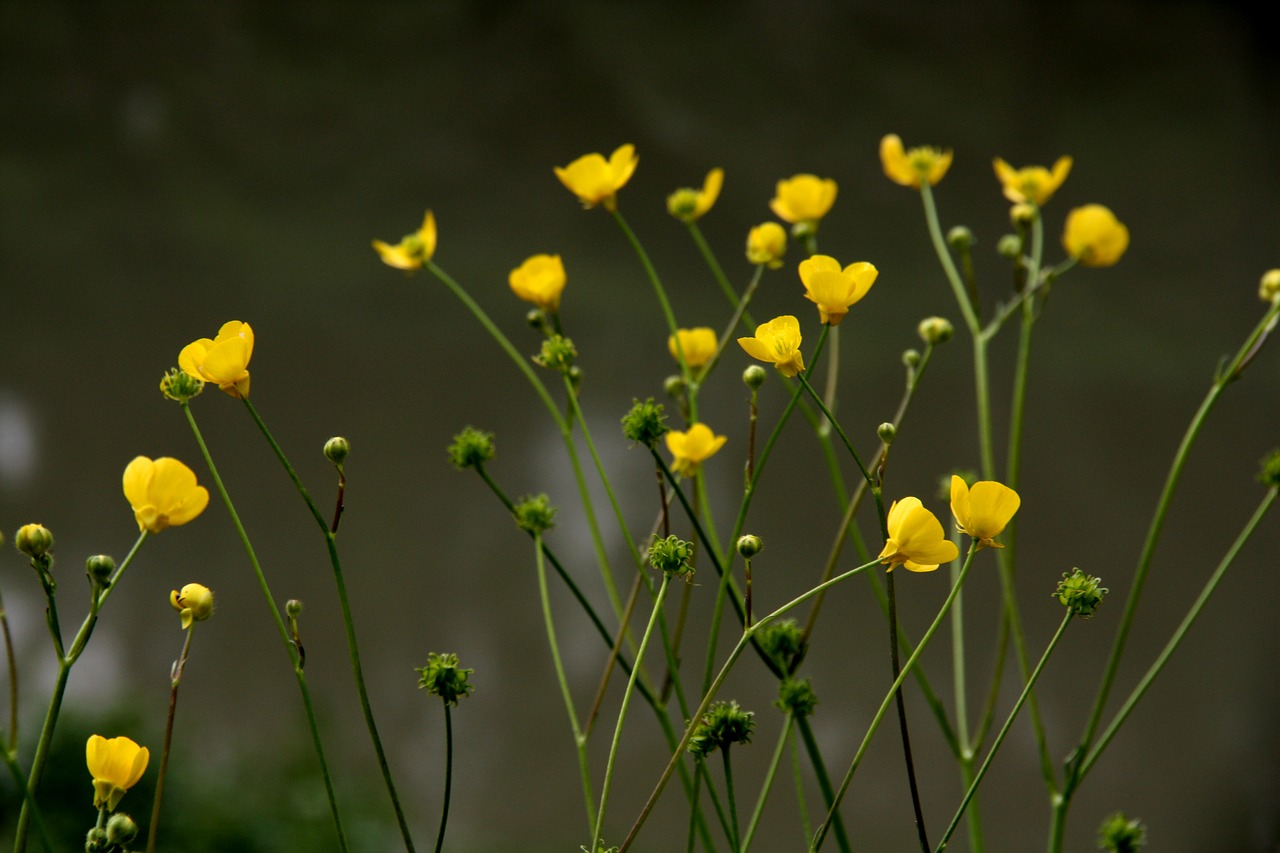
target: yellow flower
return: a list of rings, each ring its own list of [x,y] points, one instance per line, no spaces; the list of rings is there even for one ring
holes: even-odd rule
[[[687,432],[673,431],[667,432],[665,438],[668,450],[673,454],[672,470],[679,475],[690,477],[696,475],[702,462],[714,455],[728,439],[724,436],[716,436],[710,428],[701,423],[694,423]]]
[[[418,269],[433,257],[437,241],[436,225],[432,211],[427,210],[422,226],[417,232],[407,235],[397,245],[390,245],[380,240],[373,240],[372,244],[384,263],[395,268],[409,271]]]
[[[751,357],[773,364],[785,376],[794,377],[805,368],[800,347],[802,340],[798,320],[792,315],[783,315],[758,326],[754,337],[742,337],[736,340]]]
[[[850,307],[866,295],[878,276],[878,270],[872,264],[865,262],[853,263],[841,269],[839,262],[830,256],[815,255],[799,263],[798,271],[806,291],[805,296],[818,306],[821,322],[833,326],[839,325]]]
[[[1000,548],[1004,546],[994,540],[1004,529],[1020,506],[1020,496],[1012,489],[996,481],[978,481],[970,488],[961,477],[953,475],[951,479],[951,507],[959,530],[978,541],[979,547],[991,547]]]
[[[1071,168],[1073,161],[1070,156],[1062,156],[1055,163],[1051,172],[1042,166],[1031,166],[1016,170],[1001,158],[995,158],[993,163],[996,176],[1002,184],[1004,196],[1013,203],[1029,203],[1041,206],[1048,201],[1065,180]]]
[[[249,324],[238,321],[229,321],[221,326],[215,339],[202,338],[189,344],[181,350],[178,360],[181,369],[196,379],[217,384],[219,388],[234,397],[242,399],[249,395],[250,385],[250,375],[247,367],[252,355],[254,343],[254,334]]]
[[[149,749],[140,746],[128,737],[105,738],[95,734],[88,739],[86,747],[86,764],[93,779],[95,808],[106,807],[107,811],[114,811],[123,795],[139,781],[147,766],[149,758]]]
[[[669,336],[668,345],[672,357],[679,360],[679,353],[682,353],[686,364],[692,369],[700,368],[707,364],[715,354],[717,346],[717,337],[714,330],[708,327],[698,327],[691,329],[678,329],[676,336]],[[677,350],[677,335],[679,343],[679,350]]]
[[[925,146],[904,150],[901,139],[895,134],[888,134],[880,142],[880,156],[885,174],[894,182],[904,186],[919,188],[922,184],[935,185],[944,177],[952,162],[952,152]]]
[[[685,222],[691,222],[698,219],[711,209],[718,197],[723,183],[723,170],[715,167],[707,175],[701,190],[682,188],[667,197],[668,211],[675,217]]]
[[[193,471],[180,461],[165,457],[154,460],[138,455],[126,468],[123,477],[123,491],[134,510],[139,529],[155,534],[169,527],[186,524],[201,514],[208,504],[209,496],[207,489],[198,485]]]
[[[624,144],[615,150],[607,161],[600,153],[592,153],[580,157],[565,167],[554,167],[555,173],[564,185],[579,198],[586,209],[601,204],[609,211],[616,210],[616,193],[632,176],[638,161],[633,144]]]
[[[798,174],[777,183],[775,198],[769,203],[772,210],[780,219],[793,224],[814,223],[824,217],[835,201],[838,187],[833,179],[821,179],[811,174]]]
[[[566,275],[560,255],[537,254],[527,258],[520,267],[512,270],[509,275],[509,284],[516,296],[537,306],[545,312],[552,313],[558,311],[561,294],[566,284]]]
[[[786,230],[774,222],[767,222],[751,229],[748,235],[746,253],[749,262],[756,265],[765,264],[771,269],[776,269],[782,266],[787,242]]]
[[[212,614],[214,607],[214,600],[212,590],[198,583],[188,583],[179,591],[174,589],[170,594],[170,603],[175,610],[179,611],[183,630],[189,628],[194,621],[203,621],[208,619]]]
[[[1091,204],[1071,210],[1067,218],[1063,239],[1063,244],[1068,254],[1085,266],[1102,267],[1115,264],[1125,252],[1129,243],[1128,228],[1118,221],[1110,209],[1101,205]]]
[[[888,538],[879,558],[881,562],[889,564],[889,571],[899,564],[913,572],[928,572],[937,569],[938,565],[956,559],[959,552],[955,544],[946,538],[941,524],[933,513],[924,508],[920,500],[914,497],[907,497],[892,504],[887,519]]]

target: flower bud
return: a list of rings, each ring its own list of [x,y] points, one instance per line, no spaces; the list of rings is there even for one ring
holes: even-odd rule
[[[85,844],[84,848],[86,853],[99,853],[108,849],[108,843],[105,829],[94,827],[89,830],[86,836]]]
[[[902,361],[904,365],[909,368],[914,368],[919,365],[921,359],[921,355],[916,349],[906,349],[902,355]]]
[[[624,436],[632,442],[642,444],[650,448],[654,447],[657,441],[669,430],[663,422],[666,417],[663,404],[655,403],[651,397],[642,402],[637,399],[633,401],[633,407],[622,419]]]
[[[1272,269],[1263,274],[1260,282],[1259,295],[1262,300],[1266,302],[1275,302],[1280,295],[1280,269]]]
[[[1028,227],[1035,221],[1037,214],[1037,210],[1035,206],[1026,202],[1022,202],[1013,205],[1010,210],[1010,219],[1011,223],[1015,228],[1024,229]]]
[[[169,370],[162,378],[159,384],[159,388],[164,396],[177,402],[184,403],[203,392],[204,383],[201,379],[192,376],[179,368],[174,368]]]
[[[937,345],[950,340],[954,333],[954,328],[951,322],[945,318],[935,316],[926,318],[919,323],[917,331],[922,340],[928,345]]]
[[[541,534],[554,527],[556,508],[551,505],[547,494],[540,494],[535,496],[526,496],[516,503],[513,508],[517,526],[533,534]]]
[[[892,423],[887,422],[880,424],[877,428],[877,435],[885,445],[891,445],[896,437],[897,427]]]
[[[1086,619],[1092,616],[1100,603],[1109,590],[1100,586],[1100,578],[1090,576],[1075,567],[1070,574],[1064,573],[1053,596],[1076,615]]]
[[[685,384],[683,378],[678,375],[670,375],[664,381],[664,392],[668,397],[675,398],[679,398],[684,394],[685,388]]]
[[[546,318],[545,314],[541,309],[533,308],[526,313],[526,323],[532,328],[538,331],[545,331],[546,327]]]
[[[999,255],[1007,259],[1012,260],[1018,258],[1021,253],[1022,241],[1017,235],[1011,234],[1006,234],[999,239],[996,249]]]
[[[179,591],[175,590],[170,592],[170,602],[172,607],[180,613],[182,626],[184,630],[190,627],[194,621],[205,621],[212,615],[214,608],[214,599],[212,591],[203,585],[196,583],[188,583]]]
[[[946,239],[949,246],[956,252],[963,253],[969,250],[975,242],[974,237],[970,229],[963,225],[959,225],[952,228],[948,231]]]
[[[693,569],[690,563],[694,552],[692,543],[681,540],[672,534],[664,539],[656,538],[649,550],[648,559],[653,568],[666,574],[673,575],[687,575],[692,573]]]
[[[137,835],[138,827],[134,820],[127,814],[117,812],[108,819],[106,825],[106,839],[108,843],[122,847],[131,843]]]
[[[331,462],[336,465],[341,466],[349,454],[350,448],[349,442],[345,437],[335,436],[327,441],[323,448],[324,456]]]
[[[782,266],[786,248],[787,237],[785,229],[775,222],[767,222],[751,229],[748,235],[746,253],[749,262],[756,265],[765,264],[771,269],[776,269]]]
[[[762,366],[753,364],[746,368],[742,375],[742,381],[753,391],[758,391],[767,377],[767,372]]]
[[[34,559],[42,558],[50,551],[55,541],[50,531],[41,525],[32,523],[22,526],[15,535],[14,544],[19,551]]]
[[[1280,487],[1280,449],[1275,449],[1260,461],[1260,468],[1257,478],[1260,483],[1272,487]]]
[[[576,364],[572,364],[565,374],[572,388],[576,391],[581,385],[584,374],[583,370]]]
[[[757,536],[748,534],[740,537],[737,541],[737,549],[739,554],[745,559],[749,560],[756,556],[762,549],[763,545],[762,540]]]
[[[468,683],[468,677],[475,669],[459,668],[459,661],[456,654],[445,654],[429,653],[427,666],[414,669],[420,674],[419,688],[428,690],[430,694],[440,696],[445,703],[456,706],[459,699],[467,697],[475,688]]]
[[[288,599],[285,606],[287,617],[294,620],[299,616],[303,609],[303,604],[300,600],[294,599]]]
[[[96,555],[88,558],[86,562],[86,572],[92,583],[102,587],[107,584],[115,570],[116,564],[113,558],[107,555]]]
[[[471,467],[477,467],[493,458],[495,451],[493,441],[493,434],[468,426],[463,431],[454,436],[454,442],[446,449],[452,462],[459,470]]]

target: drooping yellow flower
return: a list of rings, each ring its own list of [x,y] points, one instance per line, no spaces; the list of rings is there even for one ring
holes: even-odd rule
[[[250,375],[247,367],[252,355],[254,343],[254,333],[249,324],[234,320],[223,324],[219,330],[215,339],[201,338],[184,347],[179,354],[178,363],[182,370],[195,378],[218,385],[221,390],[239,399],[247,398],[250,388]]]
[[[561,294],[566,284],[566,276],[561,257],[557,255],[537,254],[526,259],[519,267],[512,270],[509,275],[509,284],[516,296],[537,306],[545,312],[552,313],[558,311]]]
[[[899,563],[912,572],[932,572],[941,564],[956,559],[959,552],[955,544],[946,538],[942,525],[933,513],[925,508],[917,497],[907,497],[892,504],[887,517],[888,538],[879,558],[882,563],[888,563],[890,572]]]
[[[775,197],[770,202],[771,210],[781,219],[792,224],[815,223],[826,215],[836,199],[838,187],[833,179],[821,179],[812,174],[798,174],[788,179],[780,180],[777,184]]]
[[[128,737],[105,738],[96,734],[88,739],[86,746],[86,764],[93,779],[95,808],[106,807],[107,811],[114,811],[124,794],[139,781],[147,766],[149,759],[149,749],[140,746]]]
[[[771,269],[776,269],[782,266],[787,244],[787,236],[784,228],[774,222],[767,222],[751,229],[748,234],[746,252],[748,261],[753,264],[765,264]]]
[[[758,326],[754,337],[741,337],[736,340],[750,356],[759,360],[771,363],[785,376],[794,377],[805,368],[800,348],[802,340],[798,319],[790,315],[783,315]]]
[[[555,174],[565,186],[579,198],[586,209],[600,204],[610,211],[616,210],[616,192],[625,185],[635,170],[638,160],[633,144],[624,144],[615,150],[607,160],[599,153],[591,153],[578,158],[565,167],[554,167]]]
[[[198,485],[194,472],[179,460],[164,457],[153,460],[144,456],[138,456],[128,464],[123,475],[123,493],[133,508],[140,530],[144,529],[153,534],[161,532],[168,527],[186,524],[201,514],[208,504],[209,496],[207,489]]]
[[[676,335],[668,337],[668,348],[673,358],[679,360],[679,353],[682,353],[687,366],[692,369],[700,368],[706,365],[714,355],[717,347],[717,337],[715,331],[708,327],[698,327],[691,329],[678,329]],[[680,349],[677,351],[677,335]]]
[[[904,186],[919,188],[922,184],[935,185],[943,179],[952,161],[952,152],[934,147],[922,146],[904,150],[903,141],[895,134],[889,134],[882,138],[879,152],[885,174],[894,182]]]
[[[672,471],[686,477],[693,477],[699,471],[701,463],[715,454],[728,439],[724,436],[716,436],[710,428],[701,423],[694,423],[687,432],[673,431],[667,432],[665,438],[668,450],[673,454]]]
[[[961,477],[952,474],[951,485],[951,507],[959,530],[977,541],[980,547],[1003,548],[995,539],[1004,529],[1020,506],[1020,496],[1012,489],[996,481],[978,481],[970,488]]]
[[[722,187],[724,174],[722,169],[714,168],[708,173],[700,190],[689,188],[681,188],[667,197],[668,211],[679,220],[690,223],[698,219],[711,209],[717,199]]]
[[[183,630],[189,628],[194,621],[203,621],[208,619],[212,614],[214,607],[214,599],[212,591],[208,588],[198,583],[190,583],[183,586],[181,590],[173,590],[170,594],[170,602],[172,607],[179,612]]]
[[[1093,267],[1103,267],[1115,264],[1125,252],[1129,243],[1129,233],[1127,227],[1118,221],[1110,209],[1099,204],[1091,204],[1071,210],[1067,218],[1063,238],[1063,245],[1069,255],[1078,259],[1081,264]]]
[[[872,264],[865,262],[853,263],[841,269],[839,262],[830,256],[815,255],[799,263],[798,271],[806,291],[805,296],[818,306],[821,323],[837,326],[844,318],[850,307],[866,295],[878,276],[878,270]]]
[[[995,158],[993,163],[996,176],[1003,186],[1003,194],[1012,203],[1029,203],[1041,206],[1046,203],[1066,179],[1073,163],[1072,157],[1062,155],[1055,163],[1051,172],[1043,166],[1031,166],[1016,170],[1001,158]]]
[[[373,240],[372,244],[384,263],[395,268],[410,271],[418,269],[433,257],[437,241],[436,225],[432,211],[428,210],[425,214],[423,223],[419,230],[404,237],[398,244],[392,245],[380,240]]]

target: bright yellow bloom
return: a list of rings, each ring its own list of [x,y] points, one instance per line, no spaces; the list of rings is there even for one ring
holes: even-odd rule
[[[123,493],[133,507],[140,531],[144,529],[153,534],[161,532],[168,527],[186,524],[201,514],[208,504],[209,496],[207,489],[198,485],[194,472],[179,460],[165,457],[153,460],[144,456],[138,456],[128,464],[123,475]]]
[[[798,320],[792,315],[783,315],[758,326],[754,337],[741,337],[736,340],[750,356],[756,359],[774,364],[784,376],[794,377],[805,368],[800,347],[802,340]]]
[[[218,385],[221,390],[239,399],[247,398],[250,388],[250,375],[247,367],[252,355],[254,343],[254,334],[249,324],[234,320],[223,324],[219,330],[215,339],[202,338],[193,342],[182,349],[178,358],[179,365],[183,371],[195,378]]]
[[[850,307],[866,295],[878,276],[878,270],[872,264],[865,262],[853,263],[841,269],[839,262],[830,256],[815,255],[799,263],[798,271],[806,291],[805,296],[818,306],[821,322],[833,326],[839,325]]]
[[[372,245],[379,254],[383,262],[395,268],[405,270],[416,270],[433,257],[437,242],[437,234],[436,225],[432,211],[428,210],[425,215],[423,223],[419,230],[406,236],[397,245],[390,245],[380,240],[373,240]]]
[[[1101,205],[1091,204],[1071,210],[1067,218],[1063,239],[1063,244],[1068,254],[1085,266],[1102,267],[1115,264],[1125,252],[1129,243],[1129,233],[1127,227],[1118,221],[1110,209]]]
[[[516,296],[537,306],[545,312],[552,313],[558,311],[561,294],[566,284],[566,275],[560,255],[537,254],[527,258],[520,267],[512,270],[509,275],[509,284]]]
[[[1013,203],[1029,203],[1041,206],[1046,203],[1065,180],[1071,168],[1073,161],[1070,156],[1062,156],[1055,162],[1052,171],[1040,166],[1031,166],[1016,170],[1001,158],[995,158],[993,163],[995,174],[1003,186],[1004,196]]]
[[[961,477],[953,475],[951,481],[951,507],[959,530],[977,540],[979,547],[991,547],[1000,548],[1004,546],[994,540],[1004,529],[1020,506],[1020,496],[1012,489],[996,481],[978,481],[970,488]]]
[[[831,179],[821,179],[811,174],[797,174],[789,179],[781,180],[777,184],[775,198],[771,200],[770,206],[775,215],[787,222],[794,224],[805,223],[814,223],[824,217],[835,201],[838,189],[835,181]]]
[[[667,197],[668,211],[675,217],[685,222],[691,222],[698,219],[711,209],[717,199],[723,184],[723,170],[715,167],[707,175],[701,190],[682,188]]]
[[[943,179],[952,161],[952,152],[925,146],[904,150],[901,139],[895,134],[888,134],[880,142],[880,156],[885,174],[894,182],[904,186],[919,188],[922,184],[935,185]]]
[[[751,229],[748,235],[746,253],[749,262],[756,265],[765,264],[771,269],[776,269],[782,266],[787,243],[787,236],[784,228],[774,222],[767,222]]]
[[[95,808],[106,807],[108,811],[114,811],[123,795],[139,781],[147,766],[149,759],[149,750],[126,737],[105,738],[95,734],[88,739],[86,747],[86,764],[93,779]]]
[[[691,329],[678,329],[676,336],[669,336],[668,345],[672,357],[679,360],[679,353],[682,353],[687,366],[692,369],[700,368],[707,364],[715,354],[717,346],[717,337],[715,331],[708,327],[698,327]],[[679,350],[677,350],[677,335],[679,343]]]
[[[933,513],[924,508],[920,500],[914,497],[908,497],[893,503],[887,517],[888,538],[879,558],[881,562],[889,564],[889,571],[899,564],[913,572],[929,572],[937,569],[938,565],[956,559],[959,552],[955,544],[946,538],[942,525]]]
[[[673,454],[672,470],[677,474],[687,477],[696,475],[702,462],[714,455],[728,439],[724,436],[716,436],[710,428],[701,423],[694,423],[687,432],[671,431],[666,433],[665,438],[668,450]]]
[[[609,211],[616,210],[616,192],[627,183],[635,170],[638,160],[633,144],[625,144],[616,149],[607,160],[600,153],[592,153],[580,157],[565,167],[554,167],[555,173],[564,185],[579,198],[586,209],[601,204]]]
[[[170,602],[172,607],[179,612],[183,630],[189,628],[194,621],[203,621],[208,619],[212,614],[214,607],[214,600],[212,590],[198,583],[190,583],[183,586],[181,590],[173,590],[170,594]]]

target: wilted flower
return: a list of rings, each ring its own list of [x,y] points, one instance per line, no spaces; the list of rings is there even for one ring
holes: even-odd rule
[[[438,654],[433,652],[428,654],[428,663],[424,668],[414,668],[420,674],[419,688],[441,697],[444,703],[456,706],[459,699],[468,697],[475,688],[468,681],[469,676],[475,669],[461,668],[457,654]]]
[[[1016,170],[1001,158],[995,158],[993,163],[995,173],[1002,185],[1004,196],[1013,203],[1029,203],[1040,206],[1046,203],[1065,180],[1071,168],[1073,161],[1070,156],[1062,156],[1055,163],[1051,172],[1043,166],[1031,166]]]
[[[114,811],[123,795],[139,781],[147,766],[149,758],[149,750],[126,737],[105,738],[96,734],[88,739],[86,747],[86,763],[92,777],[95,792],[94,805],[97,809],[105,806],[108,811]]]
[[[838,187],[833,179],[821,179],[811,174],[797,174],[790,178],[778,181],[775,196],[770,203],[771,210],[781,219],[792,224],[814,223],[824,217],[835,201]]]
[[[1094,267],[1103,267],[1115,264],[1125,252],[1129,243],[1129,233],[1127,227],[1118,221],[1110,209],[1101,205],[1091,204],[1071,210],[1067,218],[1063,239],[1063,245],[1069,255],[1078,259],[1082,265]]]
[[[436,225],[432,211],[428,210],[425,214],[423,223],[419,230],[406,236],[397,245],[390,245],[380,240],[373,240],[372,244],[384,263],[395,268],[405,270],[416,270],[433,257],[437,241]]]
[[[933,513],[924,508],[920,500],[914,497],[908,497],[892,503],[887,519],[888,538],[879,558],[881,562],[889,564],[889,571],[899,564],[913,572],[929,572],[935,570],[940,564],[954,560],[959,554],[957,546],[946,538],[942,526]]]
[[[800,347],[802,340],[798,320],[792,315],[783,315],[758,326],[754,337],[741,337],[736,340],[750,356],[761,361],[773,363],[784,376],[793,377],[805,368]]]
[[[679,359],[679,354],[682,353],[687,366],[692,369],[700,368],[708,363],[715,354],[717,346],[717,337],[715,331],[708,327],[698,327],[691,329],[678,329],[676,335],[668,337],[668,347],[673,358]],[[677,337],[680,345],[677,351]]]
[[[882,138],[880,146],[880,156],[885,174],[894,182],[904,186],[919,188],[922,184],[935,185],[944,177],[952,161],[952,152],[925,146],[904,150],[902,140],[895,134],[889,134]]]
[[[979,547],[1004,547],[993,539],[1002,532],[1020,506],[1020,497],[1013,489],[994,481],[980,481],[969,487],[961,477],[952,474],[950,490],[951,507],[959,530],[978,542]]]
[[[765,264],[771,269],[777,269],[782,265],[787,243],[786,229],[774,222],[767,222],[750,229],[747,240],[746,255],[749,262],[753,264]]]
[[[554,167],[555,174],[565,186],[579,198],[586,209],[600,204],[610,211],[616,210],[616,193],[631,177],[638,162],[633,144],[624,144],[615,150],[607,161],[600,153],[592,153],[580,157],[565,167]]]
[[[200,380],[217,384],[220,389],[236,398],[245,398],[249,395],[250,377],[247,367],[252,355],[254,344],[254,333],[249,324],[235,320],[222,324],[215,339],[202,338],[190,343],[180,351],[178,362],[183,371]]]
[[[682,188],[667,197],[668,211],[677,218],[685,222],[695,221],[711,209],[718,197],[723,183],[724,174],[722,169],[714,168],[707,174],[702,189]]]
[[[198,485],[194,472],[179,460],[163,457],[153,460],[144,456],[138,456],[129,463],[123,475],[123,492],[133,508],[140,529],[155,534],[169,527],[185,524],[197,517],[208,505],[209,495],[205,488]]]
[[[799,263],[799,275],[805,287],[805,296],[818,306],[821,323],[837,326],[844,318],[850,307],[866,295],[878,276],[878,271],[872,264],[865,262],[853,263],[841,269],[840,263],[830,256],[815,255]]]
[[[692,478],[698,471],[702,462],[714,455],[728,439],[724,436],[716,436],[710,428],[701,423],[694,423],[686,432],[668,431],[665,436],[667,447],[673,456],[672,468],[675,473]]]
[[[561,294],[566,284],[566,275],[560,255],[537,254],[528,258],[518,267],[512,270],[509,275],[510,287],[517,297],[536,306],[546,312],[551,313],[558,311]]]

